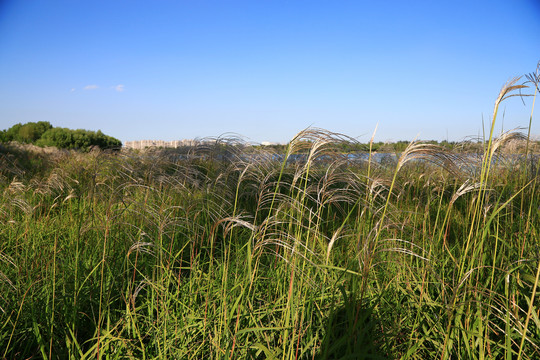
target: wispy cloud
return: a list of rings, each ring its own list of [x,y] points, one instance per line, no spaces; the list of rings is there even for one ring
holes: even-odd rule
[[[75,88],[71,88],[71,90],[69,91],[74,92],[75,90]]]
[[[121,84],[117,84],[119,85],[111,86],[111,90],[112,89],[118,92],[122,92],[125,91],[125,85]],[[90,84],[83,87],[83,90],[96,90],[100,88],[98,85],[94,84]],[[75,91],[75,87],[71,89],[72,92]]]

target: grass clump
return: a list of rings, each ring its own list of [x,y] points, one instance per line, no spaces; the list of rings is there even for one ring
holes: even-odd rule
[[[168,150],[114,153],[96,151],[84,154],[72,152],[43,155],[42,168],[33,173],[12,153],[1,153],[0,251],[0,358],[93,358],[280,359],[397,358],[532,359],[540,357],[539,283],[540,269],[539,237],[538,150],[528,137],[515,131],[496,137],[492,127],[481,154],[449,149],[429,143],[414,142],[396,156],[379,157],[371,146],[367,156],[352,156],[340,150],[355,147],[355,139],[312,127],[296,135],[283,154],[249,146],[234,138],[223,138],[181,154]],[[515,81],[505,85],[496,103],[493,125],[500,101],[523,87]],[[511,143],[527,150],[517,158],[510,148]]]

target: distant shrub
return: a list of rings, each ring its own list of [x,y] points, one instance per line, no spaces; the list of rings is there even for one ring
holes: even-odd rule
[[[63,149],[78,149],[86,151],[95,146],[97,146],[103,149],[121,147],[122,144],[120,140],[104,134],[99,129],[97,132],[93,131],[80,129],[74,130],[66,128],[54,127],[48,122],[32,122],[24,124],[17,124],[6,130],[0,131],[0,142],[7,142],[14,141],[33,144],[40,146],[51,146]]]
[[[0,141],[5,142],[13,141],[17,141],[23,143],[34,143],[48,130],[53,128],[49,122],[42,121],[38,122],[31,122],[24,124],[19,123],[6,130],[2,131],[0,134]]]

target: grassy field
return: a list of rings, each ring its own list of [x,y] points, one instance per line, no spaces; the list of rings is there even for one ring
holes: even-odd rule
[[[458,148],[450,151],[432,144],[413,142],[396,157],[356,159],[342,155],[338,150],[351,138],[318,129],[304,130],[291,141],[284,158],[228,139],[191,150],[188,157],[166,150],[112,153],[95,151],[88,153],[50,151],[4,146],[0,155],[0,358],[218,359],[540,359],[540,210],[538,145],[517,131],[493,136],[499,102],[521,88],[509,82],[497,100],[491,128],[477,155]],[[287,162],[295,153],[304,155]]]

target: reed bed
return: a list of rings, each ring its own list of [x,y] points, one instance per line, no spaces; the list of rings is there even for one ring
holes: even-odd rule
[[[0,358],[216,359],[540,359],[539,281],[540,275],[540,211],[538,150],[528,136],[516,131],[495,136],[493,125],[480,154],[448,149],[413,141],[404,152],[378,162],[373,155],[356,158],[339,153],[340,145],[355,139],[313,127],[296,135],[283,155],[249,147],[237,138],[222,138],[183,154],[166,150],[114,153],[107,152],[39,154],[4,148],[1,155],[0,239]],[[515,80],[504,87],[496,103],[493,124],[501,101],[523,88]],[[510,145],[527,149],[518,157],[508,149]]]

